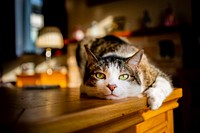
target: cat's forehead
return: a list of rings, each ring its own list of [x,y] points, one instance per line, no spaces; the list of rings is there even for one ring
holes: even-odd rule
[[[113,55],[111,56],[103,57],[99,58],[99,62],[100,62],[106,65],[111,65],[111,64],[115,66],[119,66],[124,64],[126,60],[126,58],[120,57]]]
[[[126,69],[126,65],[125,60],[127,59],[123,58],[114,56],[110,56],[108,57],[104,57],[99,59],[99,63],[102,69],[105,70],[109,69],[110,68],[115,68],[119,70],[120,71],[122,71]]]

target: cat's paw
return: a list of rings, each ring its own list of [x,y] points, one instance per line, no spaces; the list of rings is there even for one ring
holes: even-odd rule
[[[159,90],[155,88],[149,88],[146,92],[145,90],[145,94],[148,99],[148,104],[151,110],[157,110],[162,104],[165,98],[165,95]]]

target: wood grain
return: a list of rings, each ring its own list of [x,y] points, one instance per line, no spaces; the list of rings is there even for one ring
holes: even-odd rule
[[[178,106],[178,100],[182,95],[182,88],[176,88],[172,94],[167,98],[160,109],[155,111],[149,110],[146,104],[147,100],[145,97],[141,98],[134,97],[132,98],[127,98],[119,100],[107,100],[89,97],[85,95],[80,95],[79,88],[54,89],[46,90],[25,90],[17,88],[6,88],[5,91],[1,91],[1,109],[5,110],[0,112],[1,119],[0,124],[5,124],[7,129],[11,129],[17,132],[36,133],[34,132],[40,133],[47,132],[51,133],[74,132],[122,132],[129,131],[125,129],[129,129],[133,131],[139,130],[135,126],[141,124],[144,128],[143,122],[152,120],[151,124],[147,123],[151,128],[149,129],[153,129],[159,126],[163,125],[155,122],[159,121],[163,117],[158,115],[164,114],[166,119],[162,123],[168,122],[166,126],[161,130],[173,131],[173,109]],[[9,118],[6,122],[5,118]]]

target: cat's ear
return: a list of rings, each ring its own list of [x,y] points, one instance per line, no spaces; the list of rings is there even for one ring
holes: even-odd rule
[[[88,45],[84,45],[87,55],[88,59],[88,64],[94,63],[98,61],[98,59],[96,57],[91,51],[88,47]]]
[[[140,50],[138,50],[135,54],[128,58],[126,62],[131,66],[136,66],[137,68],[141,60],[144,53],[144,50],[142,49]]]

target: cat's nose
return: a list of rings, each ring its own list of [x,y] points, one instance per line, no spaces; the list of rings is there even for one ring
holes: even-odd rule
[[[115,91],[113,90],[118,86],[115,84],[111,84],[113,85],[109,84],[107,86],[111,91]]]

